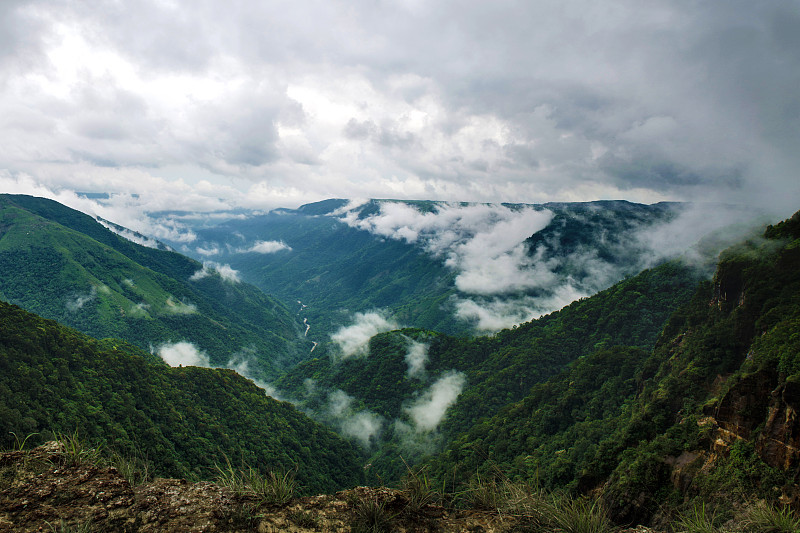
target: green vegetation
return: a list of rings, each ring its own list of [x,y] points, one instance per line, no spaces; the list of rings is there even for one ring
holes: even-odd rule
[[[795,514],[790,507],[786,506],[780,507],[759,502],[749,508],[746,514],[745,522],[746,530],[755,533],[794,533],[800,530],[800,517]]]
[[[713,283],[701,283],[691,298],[670,317],[652,351],[620,346],[600,349],[574,361],[563,373],[533,387],[525,398],[511,404],[452,440],[445,451],[429,460],[433,477],[463,487],[499,469],[513,479],[535,483],[551,489],[565,488],[575,493],[599,489],[612,517],[624,523],[642,523],[655,513],[681,508],[684,497],[697,498],[694,509],[683,512],[686,531],[719,525],[711,518],[730,515],[734,503],[758,497],[772,502],[783,488],[796,487],[796,469],[784,467],[795,463],[781,455],[771,456],[771,443],[796,430],[779,422],[794,408],[800,387],[800,352],[797,333],[800,320],[800,212],[790,220],[765,231],[766,239],[756,238],[723,252]],[[722,453],[710,454],[713,443],[718,440],[716,426],[738,434]],[[678,457],[687,457],[679,478],[670,465],[678,462]],[[702,502],[713,502],[716,516]],[[779,415],[770,419],[771,409]]]
[[[516,413],[491,421],[481,421],[529,394],[555,402],[535,424],[540,438],[550,438],[576,417],[591,417],[582,428],[573,428],[534,454],[529,469],[536,471],[535,461],[567,446],[569,439],[582,438],[587,445],[608,430],[607,421],[623,401],[622,388],[630,395],[636,391],[635,364],[646,359],[670,313],[692,293],[700,274],[678,263],[668,263],[621,282],[591,298],[580,300],[557,312],[490,337],[457,338],[413,328],[381,334],[370,339],[369,355],[338,361],[325,357],[299,364],[276,382],[277,387],[325,420],[330,391],[340,389],[355,399],[356,408],[367,408],[387,420],[400,420],[412,424],[404,407],[452,369],[465,373],[467,386],[441,423],[445,439],[469,430],[471,435],[460,440],[474,441],[482,427],[488,431],[521,433]],[[439,443],[430,439],[414,450],[404,444],[405,436],[394,426],[388,428],[371,460],[374,472],[385,482],[398,482],[407,470],[399,456],[414,464]],[[405,357],[411,340],[428,345],[428,361],[423,374],[409,377]],[[486,452],[478,449],[471,458],[459,452],[439,472],[451,471],[456,462],[462,472],[475,472]],[[561,372],[572,362],[577,360],[578,385],[552,384],[530,389]],[[570,455],[560,458],[563,472],[555,476],[564,481],[573,477]],[[535,450],[533,443],[518,438],[515,445]],[[599,396],[591,406],[581,407],[591,394]],[[638,346],[633,348],[602,350],[620,344]],[[515,409],[523,413],[533,400]],[[595,390],[604,380],[609,380],[602,390]],[[603,354],[589,357],[598,350]],[[315,387],[307,387],[311,379]]]
[[[216,273],[197,279],[191,277],[204,267],[197,262],[173,252],[139,246],[116,235],[88,216],[48,200],[23,196],[0,195],[0,294],[4,299],[47,318],[53,319],[97,338],[112,337],[125,340],[145,350],[152,350],[162,344],[188,341],[207,354],[212,365],[249,361],[252,373],[265,377],[274,375],[278,368],[295,361],[307,351],[300,339],[300,323],[279,303],[248,284],[226,282]]]
[[[115,348],[5,303],[0,303],[0,446],[13,447],[17,435],[30,435],[27,446],[60,436],[78,459],[88,447],[103,445],[125,456],[144,457],[152,466],[152,474],[172,477],[211,478],[221,457],[232,457],[244,464],[257,465],[260,472],[296,472],[300,492],[329,491],[358,484],[362,475],[356,450],[327,429],[308,419],[291,405],[271,399],[252,383],[230,370],[193,367],[173,368],[151,363],[138,354]]]
[[[395,530],[395,517],[386,508],[385,502],[372,498],[365,498],[355,503],[353,511],[353,517],[351,528],[351,533],[390,533]]]
[[[257,469],[250,466],[246,466],[239,468],[234,468],[226,456],[226,467],[215,465],[218,473],[216,481],[227,488],[240,495],[253,496],[258,500],[257,507],[263,504],[272,505],[284,505],[294,497],[297,487],[294,471],[289,471],[281,473],[274,471],[268,471],[265,476]]]
[[[293,249],[270,254],[221,252],[222,256],[249,281],[286,302],[300,301],[309,306],[302,312],[312,325],[312,336],[320,341],[349,321],[351,313],[386,308],[400,324],[457,335],[471,333],[471,323],[455,318],[454,298],[458,293],[455,284],[456,272],[445,265],[446,255],[435,256],[423,250],[422,246],[356,229],[328,215],[347,204],[346,200],[328,200],[291,210],[280,210],[263,215],[231,220],[215,226],[194,229],[205,247],[223,248],[231,242],[231,235],[243,236],[245,242],[283,241]],[[554,260],[562,264],[556,270],[559,276],[587,277],[587,257],[595,258],[633,276],[641,268],[637,259],[645,247],[633,237],[640,228],[670,219],[675,214],[670,204],[644,205],[621,201],[601,201],[585,203],[552,203],[541,206],[556,214],[552,224],[527,240],[530,254],[542,252],[541,262]],[[356,209],[358,219],[378,214],[382,203],[391,200],[371,200]],[[441,202],[417,201],[397,201],[425,213],[432,212]],[[504,204],[511,209],[531,208],[522,204]]]

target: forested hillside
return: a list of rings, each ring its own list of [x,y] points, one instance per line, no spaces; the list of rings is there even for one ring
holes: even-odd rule
[[[552,488],[565,487],[577,492],[599,491],[617,521],[639,523],[681,505],[685,497],[700,497],[723,514],[746,498],[782,499],[784,503],[800,504],[797,408],[800,389],[800,224],[800,212],[787,221],[767,229],[763,238],[754,238],[723,252],[714,281],[701,283],[692,297],[671,316],[652,351],[629,347],[604,348],[578,360],[560,375],[534,387],[529,395],[477,425],[451,443],[446,451],[431,460],[434,473],[444,480],[465,482],[476,475],[490,476],[499,473]]]
[[[111,337],[124,339],[146,350],[156,350],[164,344],[187,342],[212,365],[248,364],[255,376],[273,376],[279,368],[305,356],[312,343],[302,340],[300,323],[284,306],[255,287],[221,275],[215,270],[174,252],[141,246],[116,235],[88,216],[49,200],[23,196],[1,195],[0,200],[0,296],[35,313],[73,327],[98,338]]]
[[[214,465],[251,465],[263,471],[294,472],[304,492],[332,491],[358,484],[362,477],[358,451],[331,431],[309,419],[287,403],[274,400],[248,380],[230,370],[193,367],[171,368],[164,364],[147,360],[146,354],[110,341],[99,341],[6,303],[0,303],[0,446],[7,448],[29,436],[28,446],[50,439],[57,433],[76,434],[80,439],[150,463],[154,475],[207,479],[219,473]]]
[[[675,261],[641,273],[590,298],[575,302],[559,311],[518,327],[485,337],[460,338],[416,329],[380,334],[371,339],[368,353],[343,359],[319,358],[300,364],[275,383],[279,390],[325,419],[333,393],[339,389],[354,399],[356,405],[376,414],[385,421],[385,430],[374,451],[373,466],[384,479],[398,479],[405,471],[400,455],[411,461],[435,450],[441,439],[430,440],[432,427],[418,432],[410,444],[407,432],[392,420],[415,426],[409,407],[440,384],[463,382],[455,393],[444,417],[436,425],[435,437],[442,431],[445,439],[467,430],[483,417],[492,416],[503,407],[524,397],[533,386],[559,373],[570,363],[603,348],[622,344],[637,346],[640,352],[651,349],[665,322],[674,309],[691,294],[700,277],[697,271]],[[421,362],[414,372],[409,357],[415,346]]]

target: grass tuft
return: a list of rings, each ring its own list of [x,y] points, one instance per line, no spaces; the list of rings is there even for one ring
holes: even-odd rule
[[[101,454],[100,449],[88,445],[88,443],[79,437],[77,430],[71,434],[60,433],[56,435],[56,439],[61,447],[61,459],[62,463],[68,466],[80,466],[99,461]]]
[[[683,533],[716,533],[719,531],[716,524],[718,520],[715,512],[708,512],[704,502],[699,505],[695,505],[691,511],[681,514],[678,518],[677,522],[673,528],[676,532]]]
[[[240,495],[254,496],[260,500],[258,504],[284,505],[293,498],[297,487],[294,471],[281,472],[271,471],[264,475],[256,469],[249,467],[236,469],[232,465],[226,456],[226,466],[215,465],[218,473],[216,482]]]
[[[353,521],[351,525],[351,533],[389,533],[395,530],[394,525],[394,517],[386,510],[384,502],[380,502],[377,498],[369,498],[358,501],[355,505],[354,510]]]
[[[408,471],[402,482],[402,490],[408,499],[407,510],[414,513],[418,512],[427,505],[441,500],[441,494],[431,488],[430,480],[427,475],[427,467],[413,469],[407,466]]]
[[[320,526],[320,521],[318,516],[311,512],[300,510],[289,511],[287,515],[289,520],[299,527],[317,530]]]
[[[39,433],[31,433],[27,435],[24,439],[20,439],[18,435],[15,432],[11,431],[10,434],[14,436],[15,441],[12,448],[13,451],[24,451],[27,442],[31,437],[35,435],[39,435]]]
[[[599,502],[585,498],[575,499],[563,496],[554,496],[544,512],[544,521],[559,531],[566,533],[602,533],[611,532],[616,530],[605,510]]]
[[[113,451],[105,460],[106,464],[115,467],[120,474],[126,479],[131,486],[137,486],[146,483],[152,479],[152,466],[148,460],[140,456],[123,454],[117,451]]]
[[[744,523],[746,530],[753,533],[797,533],[800,529],[800,518],[796,516],[792,509],[787,506],[780,508],[760,502],[748,509],[745,516]]]
[[[49,522],[45,522],[48,526],[51,533],[92,533],[93,528],[91,519],[82,524],[71,526],[63,519],[60,519],[58,525],[52,524]]]

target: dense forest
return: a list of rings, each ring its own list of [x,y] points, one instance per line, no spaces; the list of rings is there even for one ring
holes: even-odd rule
[[[358,451],[330,430],[314,422],[287,403],[274,400],[248,380],[230,370],[193,367],[172,368],[149,359],[150,355],[115,341],[99,341],[5,303],[0,304],[0,445],[7,447],[31,435],[29,446],[60,434],[74,434],[92,444],[147,461],[157,475],[206,479],[215,475],[217,465],[225,465],[229,459],[234,465],[253,465],[265,470],[295,471],[304,492],[332,491],[358,484],[362,476]]]
[[[111,337],[121,338],[148,351],[165,343],[190,342],[207,355],[211,364],[225,366],[233,359],[249,360],[252,374],[265,377],[273,376],[284,366],[296,361],[310,349],[311,343],[302,340],[300,325],[284,305],[251,285],[224,280],[216,271],[207,269],[200,263],[174,252],[141,246],[116,235],[88,216],[49,200],[24,196],[2,195],[0,199],[0,294],[5,300],[98,338]]]
[[[643,272],[592,297],[575,302],[559,311],[518,327],[485,337],[454,337],[418,329],[410,329],[380,334],[372,338],[366,356],[345,359],[317,358],[297,366],[276,382],[277,388],[300,405],[324,416],[327,399],[334,389],[340,389],[360,402],[360,406],[376,413],[386,420],[409,420],[404,408],[439,379],[455,371],[463,373],[466,385],[441,424],[446,439],[467,430],[482,418],[492,415],[507,404],[522,399],[534,384],[543,382],[561,371],[565,366],[606,346],[628,345],[651,350],[671,311],[692,294],[700,275],[695,269],[673,262]],[[389,427],[372,460],[373,467],[384,480],[397,481],[405,472],[404,461],[431,449],[404,449],[394,427]],[[410,376],[406,359],[409,347],[413,343],[424,346],[427,354],[424,372]],[[315,386],[309,389],[307,380],[313,380]]]
[[[0,295],[12,303],[0,305],[0,444],[10,448],[22,436],[40,442],[58,434],[71,434],[150,462],[158,474],[209,479],[223,461],[294,473],[306,492],[330,491],[364,482],[375,484],[408,482],[409,472],[425,472],[426,483],[458,495],[487,480],[596,497],[619,524],[669,520],[670,515],[702,501],[729,517],[739,503],[756,499],[800,505],[800,430],[797,423],[800,370],[800,213],[721,252],[714,275],[682,260],[664,262],[533,321],[486,336],[455,335],[417,326],[373,335],[364,353],[344,354],[323,344],[311,359],[299,315],[255,287],[224,279],[222,274],[174,252],[132,244],[85,216],[50,201],[5,195],[0,198]],[[431,292],[432,301],[424,301],[425,286],[452,275],[401,241],[386,240],[386,261],[411,261],[395,280],[407,306],[421,298],[414,316],[435,312],[452,289]],[[230,366],[235,357],[252,362],[286,402],[277,401],[231,369],[184,366],[171,369],[155,354],[154,343],[190,340],[209,355],[208,366]],[[529,238],[530,249],[550,244],[567,256],[600,238],[587,229],[613,227],[613,217],[590,207],[579,223],[557,212],[553,229]],[[313,231],[321,215],[344,205],[335,201],[306,207],[308,218],[284,218],[294,231]],[[362,256],[351,285],[363,289],[363,276],[389,276]],[[621,239],[648,212],[622,202],[612,208],[635,211],[616,239]],[[596,251],[612,264],[622,250],[613,238]],[[365,233],[349,227],[343,262]],[[346,293],[347,278],[331,286],[332,299]],[[582,265],[562,260],[563,276],[577,272]],[[323,280],[321,262],[302,273]],[[376,205],[366,204],[361,215],[367,217]],[[671,206],[657,207],[668,217]],[[46,318],[76,327],[80,333]]]
[[[697,496],[715,506],[725,501],[729,510],[739,498],[756,497],[797,502],[800,461],[796,446],[799,433],[795,414],[800,396],[800,246],[800,212],[789,220],[767,229],[763,238],[754,238],[723,252],[714,281],[701,283],[688,301],[672,314],[652,350],[623,346],[604,348],[576,361],[556,377],[534,387],[524,399],[511,404],[452,441],[446,451],[430,460],[433,471],[444,480],[466,481],[477,473],[490,476],[495,472],[547,486],[582,492],[598,489],[613,516],[621,522],[645,522],[661,508],[680,505],[687,496]]]

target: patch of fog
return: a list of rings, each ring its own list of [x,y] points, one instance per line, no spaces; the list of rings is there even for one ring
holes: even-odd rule
[[[221,278],[224,281],[232,283],[239,283],[240,281],[239,272],[227,264],[222,264],[211,261],[203,262],[203,267],[190,276],[189,280],[194,281],[200,280],[209,276],[216,272]]]
[[[186,315],[196,313],[197,309],[196,305],[182,301],[177,301],[171,295],[166,299],[164,310],[166,313],[178,315]]]
[[[155,249],[159,249],[165,246],[157,240],[146,236],[140,233],[110,222],[100,217],[95,217],[95,220],[110,231],[122,237],[127,240],[139,245]]]
[[[328,395],[327,413],[330,418],[339,428],[343,435],[356,439],[367,449],[379,436],[384,424],[383,418],[376,414],[366,409],[357,410],[353,408],[353,398],[343,391],[337,389]]]
[[[217,255],[221,252],[218,246],[209,246],[207,247],[198,247],[195,249],[196,253],[206,257]]]
[[[130,307],[128,314],[133,317],[140,318],[149,316],[148,312],[150,308],[149,304],[143,302],[135,304]]]
[[[284,250],[291,251],[292,248],[282,241],[258,241],[248,248],[241,248],[236,251],[243,253],[252,253],[269,254]]]
[[[97,294],[97,288],[93,285],[87,293],[81,293],[75,294],[68,298],[65,304],[66,309],[71,312],[75,312],[82,308],[85,305],[96,298]]]
[[[466,377],[462,372],[450,371],[441,377],[426,391],[409,405],[405,410],[413,422],[416,430],[420,432],[434,431],[442,420],[448,408],[454,403],[466,384]]]
[[[183,341],[175,343],[164,343],[157,347],[156,352],[170,367],[187,366],[194,366],[209,367],[210,363],[207,354],[196,347],[193,343]]]
[[[641,229],[636,236],[638,243],[649,252],[644,259],[645,268],[674,257],[681,257],[690,264],[703,267],[723,249],[750,236],[756,230],[762,226],[773,221],[771,216],[753,208],[723,204],[697,203],[689,203],[676,207],[677,215],[673,220]]]
[[[379,333],[398,329],[399,325],[382,311],[374,311],[363,313],[356,313],[352,325],[342,327],[336,332],[331,335],[331,340],[338,345],[342,359],[354,356],[365,356],[368,352],[369,340]]]
[[[405,361],[408,366],[407,373],[407,377],[419,377],[425,374],[425,366],[428,360],[428,345],[407,337],[405,337],[408,342],[407,350],[405,356]]]
[[[549,295],[537,297],[525,295],[512,298],[457,298],[454,303],[457,317],[472,322],[477,330],[487,332],[496,331],[533,320],[589,295],[589,291],[580,291],[569,282],[563,285],[557,286]]]

